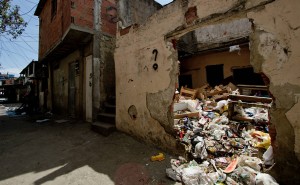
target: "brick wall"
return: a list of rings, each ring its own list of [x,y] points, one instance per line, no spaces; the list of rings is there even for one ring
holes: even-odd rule
[[[103,32],[108,34],[113,35],[115,36],[116,32],[117,13],[116,4],[114,1],[104,0],[102,1],[101,14],[102,30]]]
[[[66,15],[68,12],[67,6],[63,8],[62,0],[58,0],[57,3],[57,10],[56,15],[52,17],[51,14],[51,0],[47,0],[46,5],[45,3],[44,7],[39,16],[40,20],[40,27],[39,54],[40,58],[44,57],[47,52],[59,41],[62,36],[63,32],[62,25],[62,16],[66,19],[67,19]]]
[[[66,32],[70,26],[73,20],[73,24],[81,27],[86,28],[93,29],[93,12],[94,0],[73,0],[69,1],[61,0],[57,0],[57,8],[56,15],[52,17],[51,14],[51,0],[47,0],[39,16],[40,20],[40,28],[39,57],[42,58],[57,44]]]
[[[94,1],[92,0],[71,0],[70,6],[71,10],[71,16],[74,22],[73,23],[74,25],[79,26],[85,28],[93,29],[93,20],[94,22],[93,15],[93,11]]]

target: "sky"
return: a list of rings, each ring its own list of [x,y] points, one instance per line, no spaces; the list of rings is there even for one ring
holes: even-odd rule
[[[23,34],[16,39],[12,39],[11,37],[7,36],[0,35],[0,71],[3,75],[5,73],[14,74],[17,78],[20,72],[33,60],[38,60],[38,54],[39,22],[38,17],[34,15],[35,10],[39,0],[12,0],[12,5],[16,5],[20,6],[20,12],[23,18],[28,24]],[[168,4],[174,0],[155,0],[159,3],[163,5]]]

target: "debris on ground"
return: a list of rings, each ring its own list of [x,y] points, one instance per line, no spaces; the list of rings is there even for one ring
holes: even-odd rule
[[[158,155],[151,156],[151,161],[161,161],[165,159],[165,157],[163,153],[158,153]]]
[[[36,123],[42,123],[50,121],[50,119],[43,119],[39,120],[36,120]]]
[[[175,181],[180,181],[187,185],[190,184],[196,185],[209,184],[277,184],[273,177],[265,173],[269,169],[274,165],[273,153],[273,149],[271,145],[271,138],[269,134],[269,109],[272,104],[272,98],[240,95],[239,90],[235,85],[230,83],[226,86],[221,85],[214,88],[206,85],[196,90],[192,89],[184,88],[180,95],[175,98],[174,107],[174,129],[177,134],[177,140],[182,143],[185,147],[189,161],[184,160],[181,158],[171,160],[171,168],[166,169],[166,175]]]

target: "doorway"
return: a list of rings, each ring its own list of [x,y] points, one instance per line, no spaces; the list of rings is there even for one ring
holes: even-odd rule
[[[224,65],[222,64],[218,64],[220,65],[210,65],[206,66],[206,78],[209,85],[213,87],[222,83],[224,79]]]

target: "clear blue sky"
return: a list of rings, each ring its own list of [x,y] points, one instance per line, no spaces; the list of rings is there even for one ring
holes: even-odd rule
[[[38,46],[39,28],[38,26],[39,22],[38,17],[34,16],[34,12],[39,1],[40,0],[12,0],[13,5],[17,5],[20,6],[20,10],[23,18],[28,24],[25,31],[21,36],[16,39],[12,39],[7,36],[0,36],[0,62],[1,66],[0,71],[1,73],[5,73],[14,74],[17,78],[21,70],[29,64],[33,60],[38,60]],[[163,5],[170,3],[173,0],[155,0]]]

